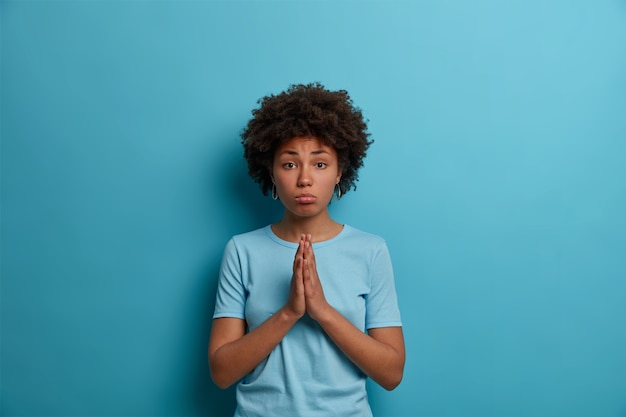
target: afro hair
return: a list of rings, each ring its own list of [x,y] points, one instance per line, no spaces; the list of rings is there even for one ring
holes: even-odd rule
[[[248,164],[248,172],[252,179],[260,185],[264,196],[272,189],[271,171],[275,152],[280,145],[294,137],[314,137],[336,150],[342,177],[339,186],[342,194],[356,187],[359,169],[362,165],[368,148],[373,141],[368,139],[370,135],[367,131],[367,124],[363,117],[361,110],[354,106],[346,90],[330,91],[319,83],[292,85],[285,91],[277,95],[268,95],[258,100],[259,107],[252,111],[253,118],[249,120],[241,135],[245,158]]]

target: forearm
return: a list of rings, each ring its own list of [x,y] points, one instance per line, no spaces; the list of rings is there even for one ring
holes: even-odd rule
[[[263,324],[233,341],[226,343],[215,349],[209,349],[209,359],[212,378],[219,387],[226,388],[239,380],[249,373],[270,354],[273,349],[283,338],[296,322],[297,318],[281,309],[266,320]]]
[[[402,380],[405,357],[401,328],[393,328],[391,332],[396,339],[400,338],[399,343],[385,343],[361,331],[332,307],[329,307],[327,312],[317,320],[321,326],[328,335],[350,360],[367,375],[387,390],[393,390]]]

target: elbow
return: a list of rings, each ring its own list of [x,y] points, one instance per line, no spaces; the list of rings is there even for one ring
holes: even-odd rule
[[[228,388],[233,384],[225,381],[222,381],[213,377],[213,380],[216,386],[221,389],[224,390]]]
[[[230,387],[233,383],[234,382],[227,379],[227,378],[223,376],[218,372],[215,372],[212,368],[211,370],[211,377],[216,386],[223,390],[224,390]]]
[[[384,389],[388,391],[392,391],[393,390],[400,384],[401,380],[397,380],[399,381],[383,386]]]
[[[234,382],[229,379],[224,373],[219,370],[219,365],[209,360],[209,367],[211,379],[212,379],[216,386],[223,390],[229,388]]]
[[[389,371],[378,381],[379,385],[388,391],[391,391],[398,387],[401,382],[403,378],[404,366],[404,360],[402,364],[398,364],[397,366],[390,367]]]
[[[397,375],[395,375],[380,384],[385,390],[390,391],[394,390],[401,383],[403,376],[402,372],[401,372]]]

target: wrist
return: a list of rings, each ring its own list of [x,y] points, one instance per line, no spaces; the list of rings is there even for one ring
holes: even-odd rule
[[[283,306],[277,313],[277,314],[281,321],[289,323],[292,325],[296,323],[300,318],[303,315],[300,315],[287,306]]]
[[[326,303],[324,307],[318,310],[312,318],[318,322],[322,327],[325,327],[327,323],[333,322],[333,317],[336,311],[330,304]]]

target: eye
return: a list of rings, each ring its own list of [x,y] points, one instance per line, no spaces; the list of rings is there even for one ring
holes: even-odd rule
[[[288,162],[283,164],[283,167],[289,169],[293,169],[295,166],[296,165],[292,162]]]
[[[318,162],[317,164],[316,162],[316,167],[319,168],[324,168],[328,165],[324,162]]]

